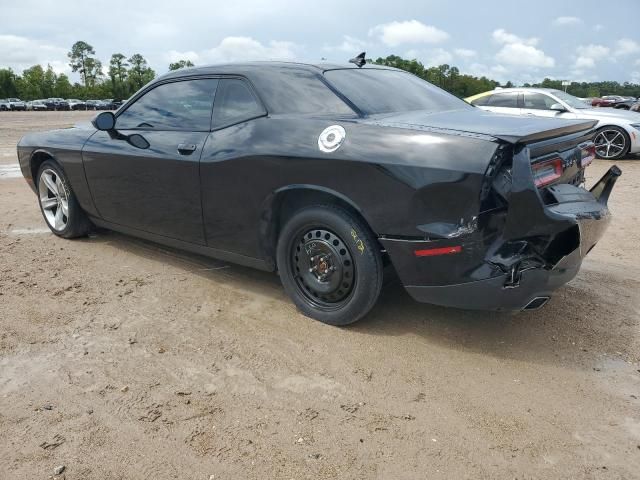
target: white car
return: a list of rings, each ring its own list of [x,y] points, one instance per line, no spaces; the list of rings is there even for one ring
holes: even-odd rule
[[[640,153],[640,113],[634,111],[599,108],[593,108],[578,98],[559,90],[542,88],[500,88],[495,90],[472,96],[464,100],[482,109],[499,113],[507,114],[539,116],[553,118],[590,119],[598,120],[593,140],[596,145],[596,153],[599,158],[612,160],[621,158],[630,153]]]

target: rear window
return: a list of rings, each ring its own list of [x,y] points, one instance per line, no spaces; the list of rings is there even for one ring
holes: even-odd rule
[[[402,71],[369,68],[365,69],[342,69],[325,71],[325,76],[331,84],[361,110],[364,114],[376,114],[422,110],[434,112],[467,108],[471,108],[466,102],[425,81],[414,75]]]
[[[281,114],[337,115],[343,115],[354,116],[353,110],[342,100],[322,81],[321,74],[291,65],[279,67],[276,75],[268,69],[261,71],[256,71],[252,76],[251,80],[267,107],[270,113]]]
[[[213,116],[213,128],[219,128],[251,119],[266,114],[265,110],[258,101],[248,86],[244,81],[237,79],[225,79],[220,82],[214,103]]]

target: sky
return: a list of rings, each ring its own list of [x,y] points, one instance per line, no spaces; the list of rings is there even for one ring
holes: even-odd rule
[[[35,64],[49,64],[58,72],[71,73],[66,55],[74,41],[83,40],[95,47],[97,57],[107,66],[112,53],[141,53],[158,74],[166,72],[170,62],[187,58],[197,65],[246,60],[290,60],[343,62],[365,50],[369,59],[395,54],[416,59],[428,66],[445,63],[457,66],[461,72],[519,84],[550,78],[575,81],[613,80],[640,83],[640,0],[538,0],[529,2],[488,0],[397,0],[391,1],[221,0],[112,0],[105,2],[90,0],[0,0],[0,67],[9,67],[18,72]]]

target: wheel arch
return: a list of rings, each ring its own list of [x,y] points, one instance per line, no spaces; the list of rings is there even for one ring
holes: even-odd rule
[[[310,184],[292,184],[280,188],[271,193],[265,200],[262,206],[259,224],[260,245],[267,260],[275,270],[275,260],[278,237],[281,230],[286,221],[297,211],[307,206],[321,204],[326,204],[339,206],[360,218],[377,238],[377,235],[362,210],[353,200],[341,193],[326,187]]]
[[[53,160],[64,172],[64,169],[62,165],[56,158],[52,153],[47,150],[43,149],[35,149],[31,154],[29,161],[29,166],[31,174],[31,178],[36,186],[37,175],[41,165],[48,160]]]

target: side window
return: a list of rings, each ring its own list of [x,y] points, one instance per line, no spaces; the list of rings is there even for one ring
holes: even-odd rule
[[[487,95],[476,99],[471,102],[472,105],[477,106],[483,106],[487,105],[490,100],[492,96],[493,95]]]
[[[489,100],[486,106],[498,107],[517,108],[517,98],[518,94],[514,92],[503,93],[493,94]]]
[[[549,110],[552,104],[559,103],[545,94],[537,93],[524,93],[524,108],[530,109]]]
[[[219,128],[261,116],[267,113],[253,93],[247,83],[239,79],[224,79],[220,81],[218,92],[215,99],[213,114],[213,128]]]
[[[213,101],[218,84],[218,79],[199,79],[173,82],[159,85],[146,93],[132,104],[117,117],[116,127],[120,129],[133,129],[137,128],[158,130],[210,131],[210,126]]]

